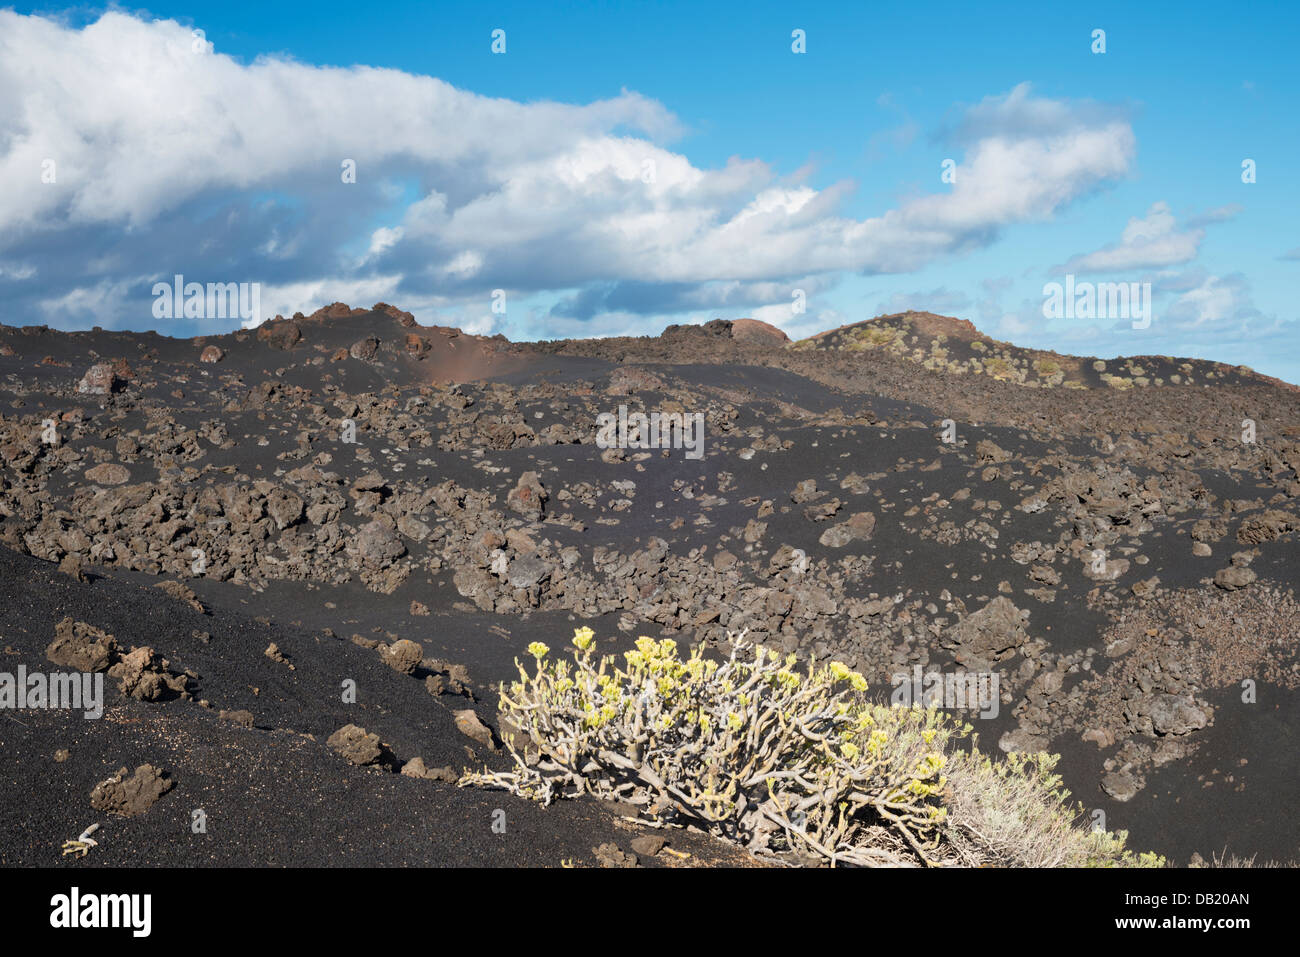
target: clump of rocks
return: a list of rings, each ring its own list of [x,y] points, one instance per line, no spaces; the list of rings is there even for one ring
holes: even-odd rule
[[[189,698],[187,674],[172,673],[168,659],[162,657],[149,646],[134,648],[109,668],[108,675],[119,681],[119,689],[123,694],[141,701],[154,702],[176,697]]]

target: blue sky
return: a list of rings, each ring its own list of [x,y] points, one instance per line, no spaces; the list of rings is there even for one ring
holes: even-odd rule
[[[367,305],[382,298],[433,322],[519,338],[659,332],[667,323],[756,315],[796,336],[910,307],[956,315],[1017,344],[1102,356],[1159,353],[1220,359],[1300,382],[1297,291],[1300,266],[1294,109],[1300,86],[1292,49],[1300,17],[1295,5],[1050,5],[510,4],[187,3],[118,8],[18,6],[0,17],[0,294],[5,321],[82,328],[95,324],[189,335],[235,327],[239,318],[155,319],[151,285],[181,272],[189,281],[260,283],[262,312],[307,311],[336,299]],[[1142,330],[1118,315],[1053,321],[1043,317],[1044,285],[1072,274],[1078,282],[1152,284],[1152,323]],[[356,159],[357,183],[341,183],[340,162]],[[505,29],[505,54],[492,53],[492,30]],[[791,51],[794,29],[805,31],[806,53]],[[1242,182],[1243,160],[1255,160],[1256,182]],[[1093,30],[1105,30],[1105,53],[1093,53]],[[945,159],[955,162],[956,183],[940,178]],[[56,181],[42,181],[43,161],[55,161]]]

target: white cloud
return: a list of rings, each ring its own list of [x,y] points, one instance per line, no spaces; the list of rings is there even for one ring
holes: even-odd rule
[[[1060,269],[1067,272],[1084,273],[1167,267],[1187,263],[1194,259],[1205,236],[1204,224],[1224,221],[1236,214],[1238,207],[1223,207],[1212,210],[1180,229],[1167,203],[1160,201],[1152,204],[1145,217],[1130,217],[1119,243],[1106,246],[1092,253],[1073,257]]]
[[[371,238],[366,258],[369,259],[381,254],[396,244],[403,237],[403,231],[400,227],[396,228],[380,227],[371,234]]]
[[[37,271],[35,266],[23,263],[18,263],[0,262],[0,278],[5,278],[17,280],[23,280],[31,278],[36,275]]]
[[[1198,326],[1206,323],[1236,318],[1244,311],[1254,311],[1249,292],[1243,279],[1239,276],[1225,277],[1210,274],[1194,287],[1182,293],[1169,308],[1169,315],[1171,319]]]
[[[469,278],[474,275],[482,268],[483,262],[482,257],[473,250],[466,250],[452,259],[443,269],[446,274]]]
[[[0,180],[34,186],[0,192],[0,253],[56,235],[38,271],[68,285],[41,293],[47,299],[124,275],[143,277],[126,295],[145,296],[151,274],[218,272],[222,281],[260,281],[294,301],[345,298],[343,290],[377,287],[397,303],[476,300],[493,287],[524,293],[581,289],[594,284],[638,284],[637,312],[655,315],[657,294],[668,302],[689,298],[683,287],[728,284],[753,295],[770,286],[775,298],[746,300],[755,307],[785,302],[796,277],[911,271],[947,255],[989,245],[1005,226],[1051,219],[1064,205],[1128,173],[1135,153],[1134,133],[1123,116],[1092,104],[1037,98],[1024,83],[965,112],[958,133],[965,150],[952,188],[909,199],[871,219],[850,219],[837,212],[852,183],[818,189],[782,178],[760,159],[733,159],[720,168],[702,168],[664,146],[679,125],[665,107],[633,91],[589,104],[525,103],[477,95],[433,78],[386,69],[321,67],[268,57],[246,65],[218,52],[193,53],[190,30],[172,21],[147,21],[113,11],[79,31],[43,18],[0,13]],[[79,246],[115,249],[113,273],[90,270]],[[39,184],[43,158],[57,161],[57,183]],[[340,163],[356,160],[357,183],[341,183]]]
[[[292,184],[291,175],[309,170],[338,182],[341,160],[356,159],[359,181],[389,157],[403,156],[429,163],[482,162],[513,163],[559,147],[574,137],[624,124],[656,136],[673,131],[675,123],[663,107],[633,92],[580,107],[551,103],[524,104],[474,95],[434,78],[369,67],[322,68],[285,60],[260,59],[248,67],[220,53],[194,53],[190,31],[173,21],[146,21],[112,11],[80,31],[37,17],[0,10],[0,125],[13,135],[0,162],[5,181],[39,183],[42,159],[55,159],[58,179],[51,187],[5,191],[0,197],[0,225],[9,228],[64,209],[66,221],[126,221],[139,224],[202,189]]]
[[[72,286],[59,294],[40,301],[38,305],[50,318],[73,317],[82,321],[86,327],[96,322],[84,322],[88,318],[93,318],[108,312],[112,304],[127,295],[132,285],[132,280],[113,281],[105,279],[93,284]]]

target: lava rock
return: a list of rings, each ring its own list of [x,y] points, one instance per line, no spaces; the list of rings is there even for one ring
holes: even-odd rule
[[[104,463],[85,470],[84,477],[88,480],[97,484],[113,486],[124,484],[130,479],[130,472],[126,467],[115,463]]]
[[[423,659],[423,647],[416,642],[406,639],[401,639],[381,650],[381,658],[390,668],[403,674],[411,675],[418,669]]]
[[[92,807],[105,813],[126,817],[134,817],[144,814],[166,793],[175,786],[175,780],[161,770],[149,764],[142,764],[128,778],[128,768],[123,767],[112,777],[97,784],[91,793],[90,802]]]
[[[380,764],[384,756],[384,750],[377,734],[367,733],[365,729],[353,724],[348,724],[335,731],[327,740],[327,746],[351,763],[360,766],[372,766]]]
[[[1215,575],[1214,584],[1223,590],[1230,591],[1241,589],[1246,587],[1255,581],[1257,577],[1255,572],[1247,567],[1233,565],[1218,571]]]
[[[79,381],[77,388],[78,393],[92,395],[108,395],[114,392],[120,384],[119,380],[111,364],[101,362],[90,366]]]
[[[46,657],[56,665],[83,672],[106,672],[117,658],[117,647],[114,637],[84,622],[75,621],[70,617],[66,617],[56,625],[56,638],[46,649]]]
[[[1163,694],[1156,697],[1150,707],[1150,715],[1155,733],[1162,735],[1183,735],[1205,727],[1208,722],[1208,715],[1190,699],[1170,694]]]
[[[549,496],[540,481],[538,473],[534,471],[526,471],[521,475],[515,488],[511,490],[507,497],[507,505],[515,512],[533,520],[539,519],[543,515],[544,504]]]

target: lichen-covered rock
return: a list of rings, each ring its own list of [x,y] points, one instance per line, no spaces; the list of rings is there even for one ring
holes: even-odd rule
[[[823,493],[818,491],[817,483],[815,479],[810,478],[800,481],[790,495],[791,501],[797,504],[800,504],[811,501]]]
[[[530,555],[510,561],[507,567],[506,577],[511,587],[523,589],[531,588],[543,581],[550,575],[551,570],[547,562],[534,555]]]

